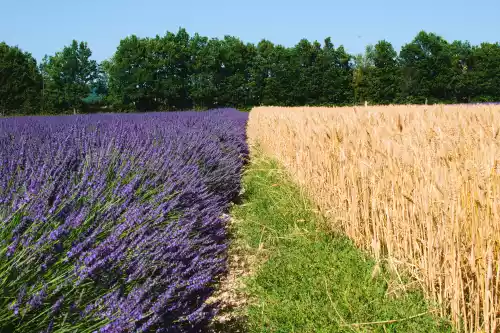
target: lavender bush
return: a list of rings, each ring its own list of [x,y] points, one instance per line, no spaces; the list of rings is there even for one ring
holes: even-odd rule
[[[241,168],[248,153],[245,141],[246,114],[229,109],[202,112],[47,117],[29,117],[0,119],[0,291],[0,332],[195,332],[203,329],[214,313],[214,306],[206,302],[226,264],[226,237],[224,213],[229,203],[239,193]]]

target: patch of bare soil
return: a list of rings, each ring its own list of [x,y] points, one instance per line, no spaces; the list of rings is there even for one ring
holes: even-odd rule
[[[237,227],[238,221],[231,217],[228,228],[230,233],[231,242],[228,255],[228,273],[221,281],[218,289],[209,300],[209,302],[220,302],[219,311],[213,321],[209,333],[238,333],[245,332],[245,308],[249,301],[249,296],[244,292],[245,283],[245,279],[251,275],[256,263],[255,255],[252,255],[251,249],[236,238],[234,232],[235,228]]]

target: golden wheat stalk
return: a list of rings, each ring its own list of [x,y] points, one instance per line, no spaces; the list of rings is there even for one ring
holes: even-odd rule
[[[500,305],[500,134],[500,106],[372,106],[365,108],[295,108],[261,107],[251,110],[248,128],[249,140],[280,161],[299,184],[303,186],[333,226],[347,234],[360,247],[370,251],[377,258],[387,258],[394,271],[403,271],[420,281],[427,296],[441,305],[443,315],[448,315],[466,332],[495,332],[499,329]]]

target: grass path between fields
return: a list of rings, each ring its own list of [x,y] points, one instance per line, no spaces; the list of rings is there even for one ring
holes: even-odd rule
[[[318,214],[314,213],[309,202],[277,163],[258,155],[253,158],[245,173],[243,182],[245,191],[242,204],[234,206],[232,210],[233,222],[231,229],[234,239],[230,254],[233,270],[230,287],[237,290],[224,291],[237,300],[233,310],[233,316],[241,321],[233,332],[451,332],[449,325],[433,315],[420,292],[394,288],[388,273],[375,268],[375,262],[360,251],[345,237],[328,232]]]

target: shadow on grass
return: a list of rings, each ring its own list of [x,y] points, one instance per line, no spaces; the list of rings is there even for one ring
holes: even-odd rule
[[[208,332],[211,333],[243,333],[248,332],[246,320],[242,318],[233,318],[225,322],[220,322],[214,323]]]

